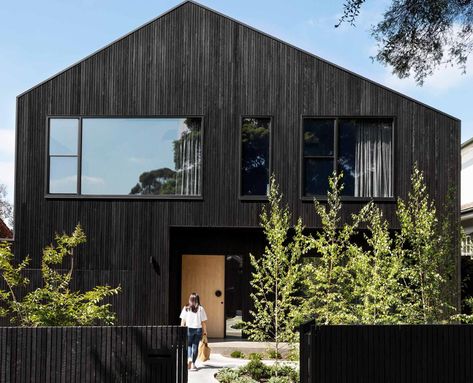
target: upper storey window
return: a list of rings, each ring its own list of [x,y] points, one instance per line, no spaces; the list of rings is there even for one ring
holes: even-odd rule
[[[60,119],[54,119],[50,121],[49,135],[50,139],[49,150],[49,189],[50,193],[70,194],[77,194],[78,174],[78,160],[79,124],[79,119],[75,118],[62,118]]]
[[[304,118],[303,123],[303,196],[326,196],[328,188],[328,179],[335,169],[343,172],[344,189],[342,194],[346,196],[370,198],[389,198],[393,196],[393,142],[393,119],[371,118],[332,119]]]
[[[87,118],[75,119],[79,132],[79,144],[74,159],[77,166],[74,178],[67,174],[63,174],[76,182],[74,187],[66,191],[53,186],[52,181],[61,184],[61,175],[54,175],[53,170],[54,132],[56,123],[62,119],[50,118],[50,181],[49,194],[72,193],[89,196],[167,196],[188,197],[201,196],[202,141],[202,120],[199,116],[191,118]],[[64,131],[63,136],[70,137]]]
[[[271,119],[267,117],[261,118],[246,117],[242,119],[241,134],[241,195],[249,197],[256,196],[266,196],[268,191],[270,167],[270,127]]]

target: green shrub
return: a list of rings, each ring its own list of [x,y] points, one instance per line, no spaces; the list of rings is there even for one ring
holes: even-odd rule
[[[242,352],[238,350],[234,350],[236,351],[232,351],[230,355],[233,358],[245,358],[245,354]]]
[[[295,347],[291,349],[286,358],[288,361],[292,361],[296,362],[300,360],[299,348]]]
[[[241,375],[247,375],[251,376],[254,380],[268,379],[271,375],[271,368],[265,365],[261,360],[253,359],[246,365],[240,368]]]
[[[295,368],[289,365],[275,365],[271,367],[271,374],[274,378],[277,374],[277,377],[283,377],[288,378],[290,382],[299,382],[299,371]]]
[[[234,383],[258,383],[258,381],[257,381],[252,378],[248,376],[241,376],[232,381]]]
[[[71,235],[62,234],[55,237],[56,245],[49,245],[43,251],[41,261],[41,272],[42,282],[39,287],[23,295],[18,293],[27,289],[31,289],[30,281],[24,274],[25,270],[29,268],[30,257],[26,257],[21,263],[14,262],[14,256],[9,243],[0,243],[0,278],[7,290],[0,289],[0,317],[4,316],[9,317],[12,323],[22,326],[88,326],[100,324],[113,325],[116,320],[116,315],[111,309],[111,304],[106,302],[107,298],[116,295],[120,292],[120,287],[97,286],[87,291],[72,290],[70,287],[74,273],[77,255],[74,251],[78,246],[86,241],[86,236],[80,225],[77,225],[74,231]],[[67,260],[70,265],[65,265]]]
[[[282,359],[282,355],[277,351],[274,349],[271,349],[267,350],[268,357],[271,359]]]
[[[239,330],[244,328],[245,324],[242,320],[240,320],[238,321],[229,327],[233,328],[231,329],[235,329]]]
[[[221,383],[234,383],[240,376],[241,375],[239,370],[228,368],[224,368],[219,371],[218,372],[215,377]]]
[[[250,360],[260,360],[260,362],[263,358],[263,355],[260,353],[250,353],[248,356]]]
[[[286,376],[273,376],[266,382],[269,383],[294,383],[297,381],[295,381],[290,378]]]

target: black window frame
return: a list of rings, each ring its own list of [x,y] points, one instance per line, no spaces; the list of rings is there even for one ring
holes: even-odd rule
[[[268,173],[268,183],[271,178],[273,169],[272,165],[273,139],[273,115],[255,114],[256,115],[249,114],[239,115],[238,125],[239,123],[238,134],[238,197],[240,201],[268,201],[268,195],[242,195],[242,172],[241,168],[242,162],[242,132],[243,120],[247,118],[254,118],[252,119],[262,118],[269,119],[269,155],[268,162],[269,160]]]
[[[98,116],[90,115],[48,115],[46,118],[46,137],[45,148],[46,152],[45,175],[45,186],[44,195],[46,199],[72,199],[105,200],[134,200],[138,199],[165,200],[203,200],[204,192],[204,169],[205,159],[204,153],[205,147],[204,143],[205,127],[205,119],[204,115],[188,114],[190,115],[151,115],[147,116],[125,115],[102,115]],[[201,191],[200,195],[184,196],[186,195],[91,195],[85,195],[81,194],[82,172],[82,128],[84,119],[171,119],[174,118],[201,118],[202,160],[199,181],[201,185]],[[78,161],[77,186],[77,193],[49,193],[50,173],[50,122],[54,119],[79,119]]]
[[[302,202],[313,202],[315,198],[319,201],[327,201],[327,195],[322,195],[308,196],[304,195],[305,185],[305,158],[312,157],[328,158],[332,156],[304,156],[304,119],[334,120],[334,154],[333,169],[339,174],[338,160],[339,154],[339,124],[340,120],[347,120],[351,119],[356,120],[378,120],[387,119],[391,120],[392,166],[391,176],[392,180],[392,197],[368,197],[340,196],[341,200],[345,202],[367,202],[371,201],[380,202],[396,202],[396,181],[395,151],[396,147],[395,143],[396,117],[391,115],[367,116],[340,115],[334,116],[301,115],[299,134],[300,137],[299,142],[299,197]]]
[[[82,144],[81,140],[82,136],[82,122],[80,118],[76,116],[60,116],[56,117],[47,119],[46,150],[46,177],[45,190],[46,194],[66,196],[71,197],[75,197],[80,195],[80,191],[81,163],[81,154]],[[77,154],[65,154],[55,155],[50,153],[50,146],[51,124],[51,119],[66,119],[77,120],[78,124],[77,131],[78,136],[77,141]],[[76,193],[49,193],[50,183],[50,173],[51,159],[52,157],[57,158],[77,158],[76,187]]]

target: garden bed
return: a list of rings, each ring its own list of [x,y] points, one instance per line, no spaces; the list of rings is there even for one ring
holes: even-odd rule
[[[221,383],[258,383],[262,382],[273,383],[299,383],[299,371],[294,365],[294,363],[282,362],[277,362],[270,366],[264,363],[259,355],[253,355],[249,363],[239,368],[225,368],[219,371],[214,377]]]

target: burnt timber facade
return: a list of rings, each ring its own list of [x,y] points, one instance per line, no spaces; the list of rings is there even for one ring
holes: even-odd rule
[[[459,185],[460,165],[460,124],[459,120],[198,4],[187,1],[19,96],[17,100],[17,115],[15,213],[15,253],[22,256],[32,255],[30,279],[39,284],[40,253],[43,246],[51,241],[55,232],[70,232],[79,221],[88,235],[88,242],[80,248],[74,284],[76,288],[90,288],[98,284],[122,285],[122,293],[112,301],[121,325],[145,325],[175,323],[180,312],[181,254],[245,254],[261,251],[264,242],[258,227],[263,198],[245,198],[240,195],[240,132],[242,118],[246,116],[266,116],[271,119],[270,168],[277,178],[282,192],[294,216],[302,217],[306,226],[316,228],[321,224],[314,213],[312,199],[304,197],[301,184],[302,162],[302,121],[304,117],[325,118],[387,118],[392,120],[392,192],[388,197],[375,199],[392,226],[396,228],[395,203],[396,197],[406,197],[410,184],[409,176],[415,161],[425,173],[429,192],[439,205],[444,203],[449,187]],[[47,192],[48,174],[48,122],[51,117],[134,117],[199,116],[203,126],[201,192],[197,198],[148,198],[136,196],[54,195]],[[347,198],[343,212],[345,219],[362,206],[367,198]]]

